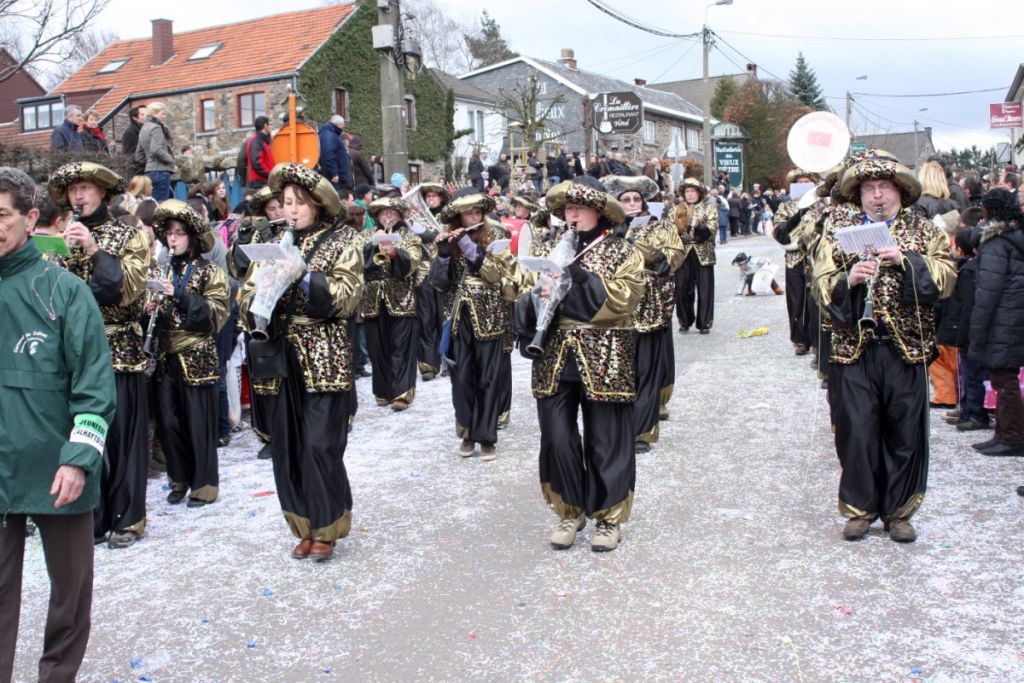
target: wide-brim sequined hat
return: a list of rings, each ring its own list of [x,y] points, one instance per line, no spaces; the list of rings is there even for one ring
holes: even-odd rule
[[[209,223],[184,201],[176,199],[168,199],[159,204],[154,214],[154,233],[159,240],[166,245],[166,238],[167,224],[171,221],[176,221],[182,224],[192,237],[198,238],[203,253],[213,250],[215,243],[215,236],[210,227]]]
[[[839,194],[859,205],[860,201],[858,189],[861,183],[867,180],[888,179],[895,183],[901,191],[903,207],[910,206],[921,196],[921,184],[911,171],[887,152],[880,150],[868,150],[864,155],[856,159],[843,173],[839,181]]]
[[[67,195],[69,186],[77,182],[90,182],[107,191],[107,201],[111,200],[116,196],[125,192],[125,185],[123,179],[116,173],[103,165],[93,162],[73,162],[59,167],[51,176],[48,183],[48,190],[51,197],[59,206],[65,207],[69,206]]]
[[[272,170],[268,179],[268,185],[273,193],[281,193],[284,187],[290,184],[299,186],[311,195],[322,206],[329,217],[333,219],[345,217],[345,208],[335,188],[331,185],[330,181],[314,171],[302,165],[290,163],[282,163],[276,165]]]
[[[651,201],[656,197],[660,190],[656,182],[647,176],[642,175],[638,176],[606,176],[600,179],[607,192],[619,200],[623,194],[630,191],[637,192],[644,200]]]
[[[801,177],[808,177],[812,182],[817,183],[821,182],[822,179],[819,173],[811,172],[796,168],[788,172],[785,178],[785,182],[786,186],[796,183],[797,179]]]
[[[264,215],[267,204],[274,199],[281,201],[280,193],[275,192],[269,185],[265,185],[257,190],[252,196],[249,201],[249,211],[250,215]]]
[[[680,184],[680,189],[684,190],[687,188],[692,188],[696,189],[701,193],[698,201],[702,201],[706,197],[708,191],[706,186],[695,178],[691,177],[686,179]]]
[[[452,223],[460,214],[477,209],[481,210],[484,217],[495,209],[496,203],[493,198],[485,194],[476,192],[459,196],[446,205],[439,215],[439,220],[444,223]]]
[[[553,214],[564,221],[565,217],[565,208],[567,204],[573,204],[588,207],[595,210],[614,225],[621,225],[625,220],[625,211],[618,200],[605,191],[589,185],[571,181],[563,181],[551,188],[546,195],[545,202],[546,208]],[[591,178],[597,186],[601,184],[597,181]]]
[[[372,201],[366,210],[374,220],[382,210],[390,208],[395,210],[400,214],[403,219],[408,218],[411,212],[411,208],[409,204],[399,197],[385,197]]]

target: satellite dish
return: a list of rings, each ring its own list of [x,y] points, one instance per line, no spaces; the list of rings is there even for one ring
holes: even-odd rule
[[[847,153],[850,145],[850,133],[843,120],[831,112],[817,111],[807,114],[796,121],[790,130],[787,140],[787,151],[792,162],[800,169],[816,173],[823,173],[840,163]]]

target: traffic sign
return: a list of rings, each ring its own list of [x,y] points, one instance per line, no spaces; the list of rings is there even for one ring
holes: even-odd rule
[[[867,150],[867,143],[863,142],[852,142],[849,150],[851,155],[856,154],[863,152]]]

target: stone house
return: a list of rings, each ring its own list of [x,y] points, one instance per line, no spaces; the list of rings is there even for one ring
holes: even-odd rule
[[[378,17],[375,1],[358,0],[175,34],[171,20],[155,19],[151,37],[113,42],[45,97],[20,102],[23,109],[49,103],[60,109],[60,118],[26,129],[24,116],[14,131],[0,132],[1,141],[27,147],[47,147],[53,126],[61,123],[64,107],[71,104],[99,111],[104,135],[117,152],[132,107],[154,101],[164,102],[170,111],[167,122],[176,152],[189,145],[203,150],[209,167],[233,168],[236,150],[253,131],[253,121],[260,115],[269,116],[276,131],[287,108],[288,93],[293,89],[301,95],[299,104],[307,121],[315,126],[337,112],[346,118],[346,130],[362,136],[366,157],[381,150],[380,65],[369,34]],[[410,165],[415,174],[432,162],[443,163],[445,142],[432,125],[444,119],[446,92],[426,70],[405,75]]]
[[[571,49],[565,49],[557,62],[521,56],[462,75],[461,79],[489,93],[511,92],[514,85],[533,77],[538,79],[542,105],[561,95],[564,101],[553,108],[548,119],[548,137],[553,138],[551,147],[566,146],[569,150],[599,154],[608,151],[621,152],[635,165],[641,165],[647,157],[664,158],[674,139],[678,139],[686,149],[689,157],[701,160],[702,111],[676,94],[648,88],[642,78],[630,83],[580,69]],[[584,128],[584,112],[598,95],[606,92],[634,92],[644,104],[642,129],[634,134],[607,134],[592,130],[588,134]]]

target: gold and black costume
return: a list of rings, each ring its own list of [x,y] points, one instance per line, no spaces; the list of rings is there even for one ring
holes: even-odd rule
[[[834,212],[815,259],[814,291],[832,322],[831,360],[835,365],[832,377],[841,400],[835,401],[835,443],[842,470],[839,491],[839,510],[845,517],[871,520],[879,516],[887,523],[908,520],[920,506],[925,493],[928,466],[927,381],[925,366],[936,355],[934,303],[950,294],[956,277],[946,238],[933,223],[916,214],[912,208],[902,208],[890,223],[890,231],[904,258],[898,267],[884,262],[874,278],[873,303],[877,326],[873,334],[858,327],[865,305],[866,285],[849,286],[848,270],[860,257],[845,257],[835,237],[835,230],[873,220],[862,213]],[[859,182],[875,178],[893,179],[903,193],[903,207],[909,207],[921,190],[913,176],[897,162],[867,153],[842,174],[842,194],[859,202]]]
[[[331,228],[332,221],[345,211],[330,182],[309,170],[292,164],[279,164],[270,175],[270,186],[276,190],[293,183],[309,191],[325,208],[326,220],[294,233],[295,244],[306,264],[308,274],[287,288],[278,300],[267,330],[272,340],[284,335],[285,376],[274,382],[276,387],[271,441],[276,489],[286,522],[294,535],[300,539],[330,544],[348,535],[351,527],[352,494],[343,460],[353,402],[350,395],[354,390],[350,323],[359,303],[362,286],[363,262],[361,238],[353,238],[353,232]],[[241,294],[242,321],[251,330],[251,309],[261,264],[252,264]]]
[[[547,206],[557,214],[568,202],[598,209],[602,214],[602,225],[577,236],[577,260],[568,268],[573,283],[559,306],[543,343],[543,355],[532,362],[532,389],[537,402],[541,439],[539,472],[543,498],[562,520],[586,515],[615,526],[628,520],[632,504],[636,474],[634,443],[633,404],[636,398],[635,335],[632,316],[643,295],[643,260],[638,249],[613,231],[626,218],[620,204],[604,192],[572,182],[563,182],[548,191]],[[533,308],[529,295],[519,299],[517,307]],[[579,433],[578,416],[582,412],[583,436]]]
[[[515,259],[509,250],[499,253],[489,253],[466,233],[458,244],[451,245],[451,255],[437,257],[431,269],[430,282],[443,296],[444,311],[453,313],[449,358],[455,363],[449,370],[457,435],[464,440],[489,446],[496,444],[500,417],[507,409],[505,402],[511,392],[511,365],[504,347],[512,327],[510,305],[518,294],[519,272]],[[490,241],[505,237],[504,227],[488,222],[478,230],[490,230]],[[478,194],[465,198],[469,200],[491,201]],[[449,218],[457,223],[460,214],[456,209]]]
[[[429,275],[432,263],[436,256],[436,248],[434,244],[437,233],[425,226],[425,231],[419,235],[422,243],[422,258],[415,277],[417,324],[417,359],[419,372],[423,381],[430,381],[441,372],[441,360],[438,348],[441,330],[445,316],[440,294],[431,284]],[[442,185],[437,183],[425,183],[420,185],[420,193],[424,195],[430,191],[442,197],[442,204],[438,207],[429,209],[436,219],[449,200],[448,190]]]
[[[413,233],[404,220],[409,214],[409,207],[400,198],[378,199],[369,206],[371,217],[385,208],[395,208],[403,216],[403,220],[385,232],[397,234],[399,238],[390,257],[381,252],[377,246],[368,240],[363,248],[365,286],[362,293],[361,307],[367,338],[367,348],[372,367],[372,390],[378,404],[382,406],[399,402],[406,404],[411,403],[415,395],[417,368],[416,297],[414,280],[422,258],[422,241]]]
[[[104,202],[90,215],[80,217],[80,221],[89,229],[99,248],[90,258],[77,243],[70,247],[71,254],[61,264],[89,285],[102,314],[113,363],[117,393],[117,410],[106,440],[106,465],[102,470],[100,502],[94,513],[94,538],[101,538],[112,532],[132,532],[141,536],[146,527],[146,491],[148,464],[148,427],[149,413],[145,375],[146,359],[142,351],[143,333],[140,323],[150,258],[148,237],[144,232],[112,218]],[[94,163],[83,162],[65,165],[54,172],[49,184],[50,195],[59,206],[68,207],[67,188],[74,183],[85,179],[105,189],[109,198],[125,191],[121,179],[109,169]]]
[[[706,187],[691,177],[682,183],[683,189],[694,188],[700,192],[700,199],[694,204],[683,202],[674,207],[668,219],[674,224],[683,245],[683,264],[676,273],[675,297],[676,311],[681,331],[688,331],[694,324],[703,333],[707,333],[713,325],[714,311],[714,267],[716,263],[715,244],[719,214],[716,206],[706,201]]]

